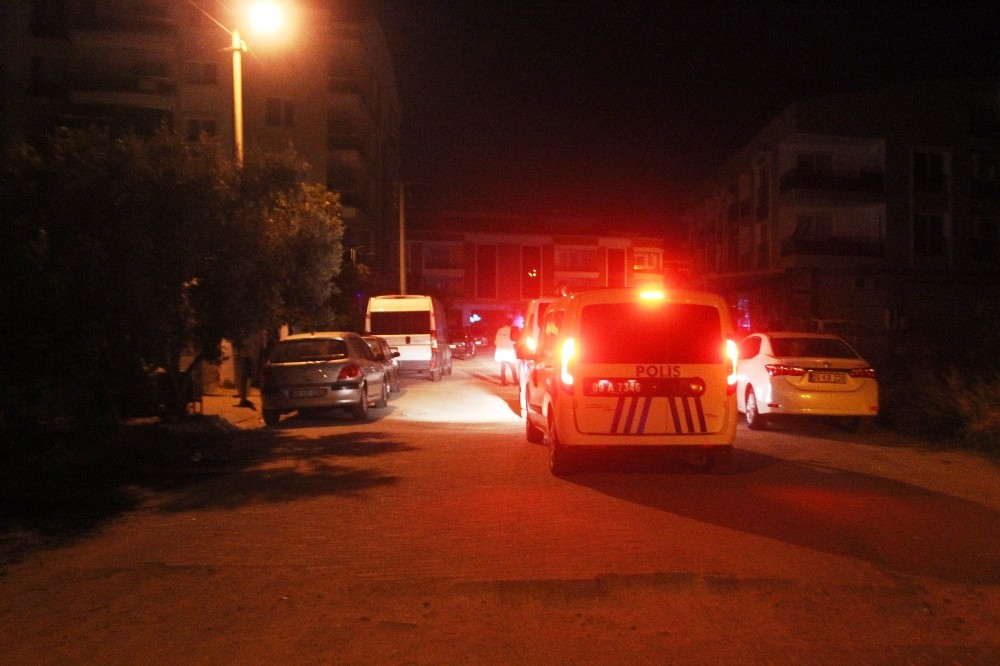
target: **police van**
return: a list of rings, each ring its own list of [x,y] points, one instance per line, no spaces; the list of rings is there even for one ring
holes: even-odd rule
[[[637,288],[612,288],[583,291],[558,298],[546,308],[536,352],[521,349],[522,356],[533,362],[525,387],[527,440],[532,443],[548,442],[552,473],[561,474],[573,470],[575,453],[589,447],[660,448],[680,453],[700,466],[728,470],[732,464],[732,449],[738,417],[736,406],[736,348],[727,306],[719,295],[697,291]]]
[[[365,335],[382,337],[399,351],[398,364],[401,373],[419,373],[429,376],[432,381],[439,381],[443,375],[450,375],[452,371],[452,362],[448,337],[447,319],[442,304],[435,298],[425,295],[380,295],[370,297],[367,305],[365,321]]]

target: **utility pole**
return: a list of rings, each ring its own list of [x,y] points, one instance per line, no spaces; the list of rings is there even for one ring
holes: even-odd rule
[[[399,293],[406,296],[406,257],[405,234],[405,184],[401,181],[397,183],[398,193],[399,225]]]

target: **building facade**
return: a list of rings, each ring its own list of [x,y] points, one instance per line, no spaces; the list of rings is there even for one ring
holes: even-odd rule
[[[906,330],[947,336],[996,316],[1000,261],[1000,82],[935,82],[818,99],[792,105],[753,138],[701,187],[687,219],[695,269],[704,285],[725,295],[735,309],[738,323],[744,330],[808,325],[809,319],[845,319],[880,330]]]
[[[4,98],[0,104],[0,129],[5,142],[20,139],[34,140],[58,126],[83,128],[93,124],[149,135],[164,123],[193,140],[203,133],[217,138],[231,152],[235,143],[232,41],[230,29],[237,26],[249,49],[241,56],[245,150],[281,151],[291,147],[310,165],[310,178],[341,194],[346,231],[345,246],[364,257],[391,286],[399,250],[385,249],[398,239],[395,194],[400,165],[400,110],[390,53],[378,23],[362,11],[346,11],[347,4],[305,0],[285,4],[290,13],[276,35],[257,35],[233,9],[247,4],[200,0],[11,0],[1,4]]]
[[[517,319],[530,299],[555,296],[563,288],[600,286],[619,287],[641,284],[687,284],[689,263],[682,253],[666,245],[665,238],[631,234],[626,230],[597,220],[545,218],[495,213],[468,213],[446,212],[432,215],[413,214],[406,230],[407,293],[426,293],[440,298],[448,306],[450,327],[466,327],[478,324],[491,334],[508,316]]]

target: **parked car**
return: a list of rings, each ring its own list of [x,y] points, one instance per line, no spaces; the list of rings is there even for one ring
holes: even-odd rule
[[[471,335],[466,332],[460,332],[454,336],[450,343],[452,357],[465,360],[476,357],[477,352],[477,346],[475,341]]]
[[[364,336],[364,339],[371,349],[378,361],[382,364],[386,374],[386,381],[389,392],[396,392],[400,391],[398,358],[400,354],[399,350],[390,346],[388,342],[384,338],[377,336]]]
[[[360,335],[350,332],[324,332],[291,335],[277,342],[271,351],[262,373],[261,386],[262,414],[266,425],[276,425],[283,413],[294,411],[317,411],[337,408],[349,411],[356,421],[367,420],[369,406],[385,407],[388,397],[388,387],[383,366]]]
[[[744,414],[749,428],[756,430],[764,429],[770,419],[788,415],[834,417],[845,417],[845,424],[849,429],[856,430],[864,418],[874,418],[878,412],[878,386],[875,370],[844,340],[836,335],[805,332],[754,333],[738,343],[737,396],[738,410]]]

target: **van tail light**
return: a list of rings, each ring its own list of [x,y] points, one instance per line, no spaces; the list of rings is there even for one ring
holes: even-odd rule
[[[725,354],[727,370],[727,395],[735,395],[737,387],[737,346],[734,340],[727,339],[725,345]]]
[[[574,381],[573,373],[576,365],[575,359],[576,353],[574,338],[569,338],[564,341],[561,349],[560,382],[563,389],[571,392]]]
[[[342,381],[356,379],[362,376],[361,368],[355,364],[349,364],[341,369],[337,377],[337,381]]]
[[[769,376],[787,376],[800,377],[806,375],[806,370],[799,367],[781,364],[766,364],[765,368]]]
[[[430,346],[432,350],[438,350],[438,342],[436,332],[435,330],[430,330]]]
[[[873,367],[864,367],[853,369],[848,373],[850,377],[854,378],[871,379],[876,379],[876,373]]]

